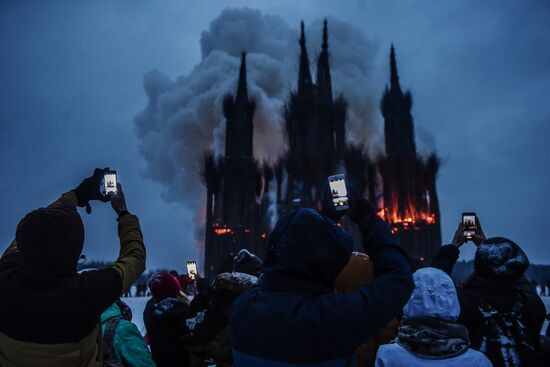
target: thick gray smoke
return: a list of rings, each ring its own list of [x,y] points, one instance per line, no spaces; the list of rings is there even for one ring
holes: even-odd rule
[[[201,35],[202,59],[190,73],[173,81],[159,71],[152,71],[145,75],[144,87],[149,99],[147,107],[135,119],[137,133],[141,142],[140,149],[147,162],[146,175],[165,186],[164,198],[169,201],[176,201],[193,210],[201,209],[203,192],[199,174],[199,159],[204,149],[211,148],[219,154],[224,154],[225,123],[222,113],[223,96],[236,90],[240,56],[243,51],[248,52],[247,63],[249,93],[258,102],[254,120],[254,152],[257,159],[268,162],[275,160],[286,149],[283,137],[281,111],[291,89],[297,88],[299,24],[288,25],[279,17],[262,14],[259,10],[245,9],[225,9]],[[348,121],[348,141],[367,143],[379,130],[374,124],[380,88],[375,88],[371,75],[377,46],[360,30],[346,23],[329,17],[329,46],[332,75],[335,94],[342,92],[349,103]],[[322,19],[305,27],[313,75],[322,38]]]

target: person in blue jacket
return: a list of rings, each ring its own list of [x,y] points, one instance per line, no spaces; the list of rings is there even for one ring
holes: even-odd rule
[[[374,280],[350,293],[335,293],[334,280],[349,260],[352,253],[353,241],[351,236],[343,230],[330,218],[314,210],[301,208],[281,218],[271,234],[259,284],[235,300],[231,307],[229,317],[234,362],[236,367],[337,366],[354,366],[353,353],[358,346],[383,327],[400,312],[408,300],[414,287],[411,276],[411,268],[407,257],[385,222],[377,216],[371,205],[364,198],[350,199],[350,209],[347,214],[359,227],[363,235],[363,243],[365,251],[373,261]]]
[[[155,367],[156,365],[152,358],[151,353],[140,332],[135,324],[131,322],[131,312],[126,304],[118,300],[105,311],[101,314],[101,319],[103,338],[103,342],[104,362],[115,362],[118,364],[129,367]]]

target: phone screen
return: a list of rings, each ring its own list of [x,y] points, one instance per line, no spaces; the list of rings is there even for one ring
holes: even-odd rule
[[[196,278],[197,272],[197,266],[195,261],[187,261],[186,264],[188,275],[190,279],[195,280]]]
[[[344,174],[340,174],[338,175],[330,176],[328,179],[334,207],[337,210],[344,210],[349,208],[348,203],[347,191],[345,183]]]
[[[476,229],[477,231],[476,221],[476,217],[475,213],[463,213],[462,217],[462,221],[464,232],[464,236],[467,238],[471,238],[474,233],[475,235]]]
[[[109,171],[104,175],[103,184],[103,190],[102,190],[104,194],[108,194],[112,192],[116,194],[117,192],[117,175],[115,171]]]

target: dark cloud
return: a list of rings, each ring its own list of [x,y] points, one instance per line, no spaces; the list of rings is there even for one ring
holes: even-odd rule
[[[488,234],[508,236],[523,246],[533,262],[550,262],[544,234],[550,182],[549,158],[550,112],[547,95],[550,82],[550,7],[547,1],[490,1],[430,2],[301,1],[276,0],[270,1],[175,1],[158,4],[130,1],[110,3],[40,2],[0,2],[0,159],[4,174],[0,184],[0,242],[7,246],[14,233],[16,224],[27,211],[53,200],[58,194],[74,186],[95,166],[111,165],[119,170],[132,209],[140,216],[148,246],[149,266],[183,267],[185,259],[195,257],[194,214],[177,204],[167,204],[159,195],[164,188],[141,175],[146,166],[138,150],[138,138],[134,131],[133,118],[147,104],[142,75],[149,70],[161,70],[168,80],[190,73],[210,45],[200,44],[201,35],[226,6],[258,8],[296,29],[302,17],[308,25],[327,15],[348,22],[379,43],[379,52],[370,72],[374,96],[382,91],[387,78],[387,57],[390,41],[396,44],[399,69],[403,86],[411,89],[415,99],[414,114],[418,136],[428,144],[431,135],[444,162],[439,181],[444,238],[449,240],[462,211],[477,210]],[[93,216],[83,215],[86,226],[86,252],[90,258],[115,258],[117,251],[114,216],[108,207],[95,204]]]

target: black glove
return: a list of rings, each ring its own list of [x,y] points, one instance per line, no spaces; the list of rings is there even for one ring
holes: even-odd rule
[[[107,196],[102,194],[100,190],[101,182],[106,172],[109,171],[109,167],[102,169],[96,168],[92,176],[85,179],[76,187],[73,191],[77,197],[79,207],[86,207],[86,212],[91,214],[91,208],[89,204],[89,200],[98,200],[103,202],[107,202],[111,199]]]
[[[370,214],[376,213],[376,211],[372,204],[360,193],[351,185],[346,185],[348,193],[349,203],[349,209],[345,213],[354,223],[358,224],[365,215]]]

